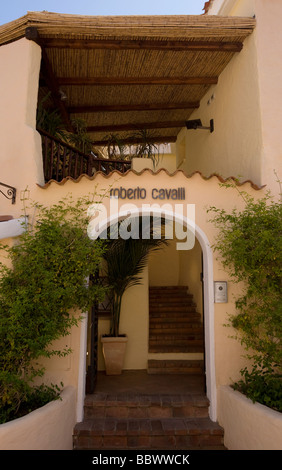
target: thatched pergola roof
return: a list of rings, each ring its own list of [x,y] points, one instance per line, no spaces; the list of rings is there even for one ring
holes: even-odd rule
[[[23,17],[0,27],[0,46],[24,37],[37,42],[42,47],[42,66],[40,84],[41,90],[50,89],[54,103],[59,108],[68,126],[73,117],[79,117],[86,121],[89,133],[97,146],[108,135],[116,132],[123,136],[140,129],[149,129],[155,142],[173,142],[181,129],[210,87],[218,82],[218,78],[233,56],[241,51],[244,41],[252,32],[255,26],[254,18],[222,17],[204,15],[196,16],[80,16],[41,12],[30,12]],[[68,97],[65,101],[61,101],[61,91]]]

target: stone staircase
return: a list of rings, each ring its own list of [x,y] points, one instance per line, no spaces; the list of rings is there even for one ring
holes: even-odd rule
[[[172,360],[163,359],[165,360],[159,360],[150,359],[148,362],[148,374],[169,374],[173,375],[178,374],[176,375],[184,374],[199,375],[204,374],[204,362],[202,359],[196,360],[178,360],[180,359]]]
[[[101,384],[108,383],[99,388],[99,379],[97,390],[94,394],[86,396],[84,410],[84,420],[75,426],[73,436],[73,448],[79,450],[224,450],[223,437],[223,429],[209,419],[208,411],[209,403],[204,391],[203,332],[201,319],[187,287],[172,287],[150,288],[150,317],[149,350],[151,356],[158,353],[158,359],[149,359],[147,371],[124,371],[121,377],[101,378]],[[191,353],[198,355],[200,359],[189,359]],[[167,353],[173,353],[174,359],[166,359]],[[163,354],[164,358],[159,360],[159,353]],[[176,359],[179,352],[182,358]]]
[[[84,421],[75,426],[73,437],[73,449],[78,450],[111,450],[115,449],[124,450],[155,450],[159,449],[166,450],[224,450],[223,437],[223,430],[218,424],[211,421],[208,416],[208,401],[204,394],[165,395],[161,394],[148,395],[144,394],[130,394],[112,395],[104,393],[96,393],[88,395],[85,400],[85,412]]]
[[[193,295],[189,293],[187,286],[172,286],[170,287],[150,287],[149,296],[149,353],[161,353],[164,357],[166,353],[174,353],[175,359],[171,360],[161,359],[150,359],[148,362],[148,373],[155,374],[202,374],[204,370],[203,354],[204,350],[203,327],[201,316],[196,310],[196,306],[193,300]],[[187,359],[177,360],[177,353],[186,353]],[[190,353],[198,353],[201,359],[189,359]]]

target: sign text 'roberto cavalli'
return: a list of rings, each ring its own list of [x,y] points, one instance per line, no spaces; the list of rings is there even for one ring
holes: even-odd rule
[[[167,200],[185,200],[185,187],[179,187],[177,188],[153,188],[151,191],[151,195],[152,199]],[[140,199],[144,200],[147,196],[147,190],[139,186],[135,188],[126,188],[122,187],[116,188],[110,190],[110,196],[115,197],[121,199],[125,199],[136,200]]]

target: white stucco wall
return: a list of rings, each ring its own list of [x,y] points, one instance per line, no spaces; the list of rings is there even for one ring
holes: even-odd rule
[[[220,386],[218,394],[218,417],[220,425],[224,427],[224,442],[226,447],[230,450],[282,450],[282,414],[258,403],[254,403],[249,399],[240,393],[227,386]]]
[[[245,95],[238,93],[240,108],[237,113],[234,108],[228,106],[228,110],[233,114],[234,120],[242,121],[243,126],[240,132],[240,123],[233,129],[233,133],[229,133],[230,144],[234,144],[234,154],[228,153],[224,158],[230,159],[231,154],[235,165],[234,170],[241,167],[241,174],[245,177],[253,179],[257,184],[266,184],[273,194],[279,195],[279,187],[277,183],[277,177],[282,180],[282,148],[281,135],[282,111],[280,103],[282,94],[282,65],[280,60],[282,35],[281,25],[282,9],[282,0],[214,0],[209,10],[208,15],[233,16],[255,16],[257,25],[253,35],[244,42],[244,48],[249,50],[250,64],[246,63],[241,69],[241,77],[239,81],[234,77],[235,88],[230,88],[230,95],[236,93],[237,84],[241,86],[242,77],[249,86],[245,88]],[[253,145],[252,164],[249,168],[245,165],[250,158],[251,147],[248,142]],[[219,161],[218,170],[224,173],[225,168]],[[238,144],[242,146],[242,151],[238,154]],[[231,62],[232,67],[237,59],[235,57]],[[220,89],[221,80],[216,88]],[[224,79],[224,73],[221,78]],[[227,123],[229,118],[227,114]],[[248,119],[244,119],[245,115]]]
[[[240,53],[236,54],[226,68],[219,77],[218,84],[211,87],[200,103],[200,107],[188,119],[201,119],[203,126],[209,126],[210,120],[214,119],[214,132],[210,134],[209,130],[187,130],[183,128],[177,138],[177,164],[189,174],[199,170],[206,178],[214,173],[220,174],[224,177],[233,176],[242,180],[250,179],[257,184],[265,184],[265,177],[261,174],[262,142],[262,125],[259,95],[258,70],[256,48],[256,31],[250,37],[245,40],[243,49]]]
[[[0,47],[0,61],[1,65],[0,84],[0,145],[1,181],[17,189],[17,202],[19,202],[21,191],[38,183],[43,184],[43,171],[40,135],[36,131],[36,114],[41,54],[41,48],[33,42],[26,39],[21,40]],[[5,206],[15,210],[15,207],[10,207],[12,202],[7,202]],[[0,208],[4,202],[1,197]]]
[[[262,136],[263,140],[262,157],[262,167],[261,169],[264,180],[273,193],[279,194],[279,187],[277,183],[277,175],[282,181],[282,141],[281,137],[282,117],[281,96],[282,98],[282,64],[280,59],[281,55],[282,31],[281,27],[282,9],[282,4],[281,0],[255,0],[255,11],[257,22],[257,55],[259,75],[260,101],[262,121]]]
[[[72,435],[74,426],[76,423],[76,390],[72,387],[68,387],[63,391],[61,396],[62,400],[58,400],[51,402],[44,406],[19,419],[0,425],[0,450],[72,450]]]

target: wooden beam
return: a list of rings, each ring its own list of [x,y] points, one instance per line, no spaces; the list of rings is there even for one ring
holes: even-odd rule
[[[194,102],[181,102],[177,103],[173,102],[156,103],[122,104],[112,105],[78,106],[73,106],[68,108],[68,112],[71,114],[76,114],[110,112],[117,112],[140,111],[168,110],[183,109],[194,109],[199,108],[200,104],[197,100]]]
[[[91,126],[87,127],[87,132],[118,132],[135,130],[137,131],[142,129],[146,129],[177,128],[185,127],[185,121],[184,120],[180,121],[168,121],[158,122],[136,123],[131,123],[116,125],[111,125]]]
[[[36,27],[27,27],[25,30],[25,35],[26,39],[31,40],[37,43],[38,44],[42,45],[42,41],[40,37],[39,33]]]
[[[154,143],[156,144],[176,142],[177,137],[175,136],[155,136],[157,137],[146,138],[146,142]],[[132,145],[140,143],[144,143],[144,139],[136,137],[128,137],[130,138],[121,139],[122,143],[123,144]],[[105,147],[108,143],[107,140],[93,140],[93,145],[96,146],[101,146]]]
[[[135,50],[147,50],[170,51],[196,51],[219,52],[240,52],[243,46],[242,42],[200,41],[182,40],[184,41],[174,40],[162,40],[158,41],[154,40],[115,40],[111,39],[107,40],[103,39],[89,39],[85,40],[73,38],[68,39],[60,38],[44,38],[44,46],[47,48],[80,49],[93,50],[97,49],[114,50],[126,50],[130,49]]]
[[[125,86],[134,85],[203,85],[208,85],[217,84],[218,80],[218,77],[59,77],[58,80],[59,85],[64,86],[72,85],[75,86],[110,86],[127,85]]]
[[[51,64],[49,60],[45,49],[42,45],[42,41],[36,28],[30,27],[26,28],[25,35],[27,39],[32,40],[40,45],[42,53],[42,59],[41,70],[47,85],[51,93],[54,102],[56,106],[59,110],[63,120],[66,126],[68,131],[73,131],[69,115],[63,101],[61,99],[58,82],[53,72]]]

